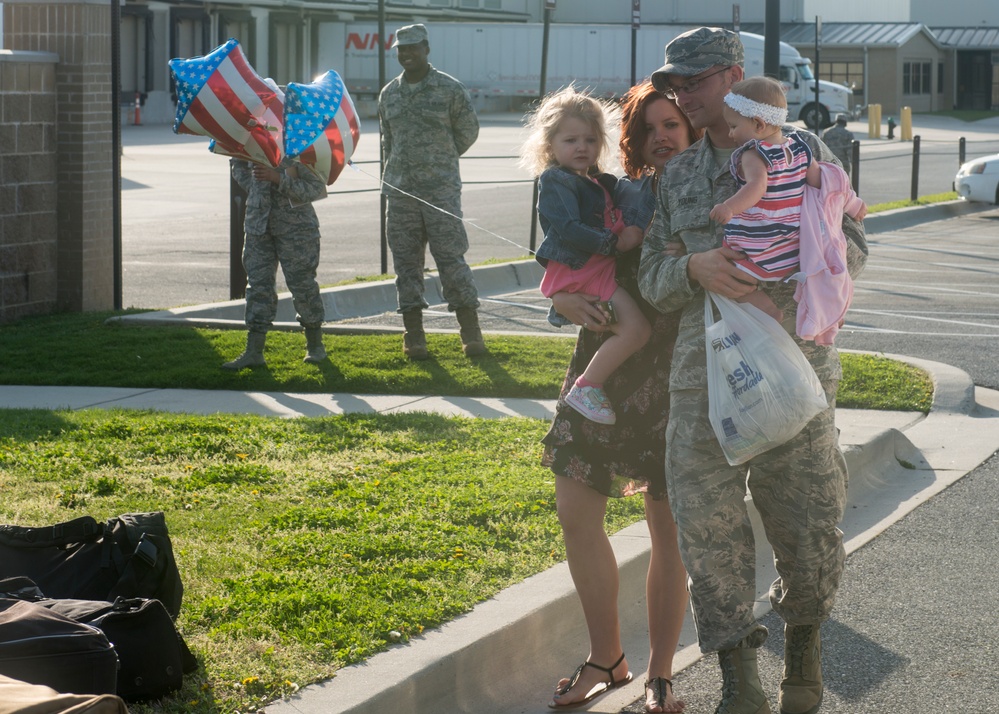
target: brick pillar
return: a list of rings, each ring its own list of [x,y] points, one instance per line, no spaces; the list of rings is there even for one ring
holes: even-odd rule
[[[113,147],[112,124],[110,7],[109,0],[16,0],[3,2],[3,44],[6,49],[52,52],[60,57],[56,69],[57,111],[57,247],[57,300],[59,309],[71,311],[112,310],[114,302],[113,229]]]
[[[53,313],[57,304],[57,178],[55,69],[59,58],[53,53],[14,51],[0,49],[0,325],[30,315]]]

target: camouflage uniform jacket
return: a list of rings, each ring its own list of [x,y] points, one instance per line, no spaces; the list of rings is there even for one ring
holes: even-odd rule
[[[291,159],[285,158],[278,169],[283,174],[279,184],[253,179],[251,162],[235,159],[230,160],[233,178],[248,193],[244,223],[244,231],[249,234],[263,235],[269,232],[276,235],[300,234],[304,237],[319,237],[319,220],[311,202],[326,195],[326,183],[311,171]],[[287,169],[297,167],[297,177],[288,176]]]
[[[844,127],[837,124],[825,131],[822,137],[823,141],[842,163],[844,169],[849,173],[852,162],[852,143],[854,140],[854,134]]]
[[[639,275],[640,291],[647,301],[663,312],[682,309],[679,331],[674,353],[670,379],[670,390],[707,389],[704,335],[704,298],[702,288],[688,279],[687,267],[691,254],[721,247],[725,229],[707,218],[712,207],[733,195],[738,190],[727,160],[721,166],[716,162],[710,140],[707,136],[670,161],[660,181],[656,215],[643,244]],[[834,347],[821,347],[795,339],[822,381],[840,379],[841,371],[838,355]],[[866,263],[868,249],[862,224],[844,215],[844,231],[848,239],[848,267],[853,278],[859,274]],[[777,289],[771,296],[785,315],[784,325],[793,334],[797,305],[793,300],[793,285]],[[830,150],[811,133],[797,130],[813,151],[815,160],[838,163]],[[682,241],[688,253],[681,257],[669,257],[664,252],[667,241]],[[793,126],[784,126],[785,135],[795,130]]]
[[[461,184],[458,158],[478,139],[479,123],[468,92],[459,81],[431,67],[427,76],[417,84],[409,84],[404,78],[404,73],[389,82],[381,91],[378,104],[384,162],[383,182],[424,199],[460,196]],[[392,190],[383,185],[382,192],[388,195]]]

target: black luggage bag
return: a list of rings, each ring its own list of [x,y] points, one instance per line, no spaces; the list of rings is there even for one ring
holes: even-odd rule
[[[108,601],[46,598],[29,578],[18,577],[0,580],[0,597],[21,600],[40,606],[62,617],[97,628],[104,634],[114,648],[119,659],[116,694],[127,701],[139,701],[161,697],[182,687],[183,675],[197,670],[197,661],[188,648],[162,603],[155,599],[133,598],[118,598],[112,603]]]
[[[14,599],[0,598],[0,674],[20,681],[47,686],[59,692],[81,694],[114,694],[116,690],[118,661],[114,648],[100,629],[72,620],[35,603]]]
[[[183,674],[196,671],[197,663],[162,603],[154,599],[132,598],[118,598],[113,602],[66,599],[45,599],[37,602],[43,607],[75,621],[96,627],[102,631],[117,651],[119,662],[116,694],[126,701],[139,701],[161,697],[183,687]]]
[[[29,527],[0,524],[0,579],[21,576],[29,577],[47,597],[113,601],[118,597],[158,599],[174,619],[180,612],[183,590],[163,512],[122,514],[101,524],[89,516],[47,527]]]

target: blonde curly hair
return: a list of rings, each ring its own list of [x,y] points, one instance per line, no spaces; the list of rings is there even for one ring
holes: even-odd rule
[[[556,164],[551,144],[562,122],[568,118],[577,118],[591,127],[599,139],[601,147],[597,162],[591,171],[599,171],[599,165],[610,153],[610,139],[608,127],[618,127],[618,108],[612,104],[596,99],[584,91],[577,90],[572,84],[545,96],[535,110],[527,115],[525,125],[530,134],[521,147],[519,164],[535,177]]]

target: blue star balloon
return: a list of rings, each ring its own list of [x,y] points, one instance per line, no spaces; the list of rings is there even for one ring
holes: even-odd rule
[[[339,74],[332,69],[310,84],[289,83],[286,91],[284,109],[284,151],[287,156],[298,157],[301,163],[315,172],[330,185],[335,181],[353,153],[360,135],[360,126],[354,106]]]

